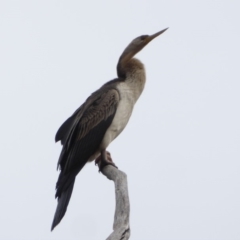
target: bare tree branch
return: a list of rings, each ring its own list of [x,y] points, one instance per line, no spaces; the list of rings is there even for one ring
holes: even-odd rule
[[[119,170],[111,165],[106,165],[101,171],[107,178],[115,182],[115,192],[116,204],[114,220],[113,229],[114,230],[111,234],[107,239],[108,240],[128,240],[130,237],[129,214],[130,216],[130,206],[128,192],[127,175],[123,172]]]

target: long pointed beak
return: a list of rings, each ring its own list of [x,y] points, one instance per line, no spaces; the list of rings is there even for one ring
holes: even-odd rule
[[[152,41],[152,40],[160,35],[165,32],[168,28],[166,28],[152,35],[148,36],[147,41],[148,42]]]

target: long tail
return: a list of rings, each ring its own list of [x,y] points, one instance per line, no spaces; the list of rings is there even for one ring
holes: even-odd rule
[[[71,182],[66,190],[62,192],[60,197],[58,199],[58,203],[54,217],[53,222],[51,228],[51,232],[55,227],[55,226],[59,224],[61,220],[64,216],[66,212],[67,208],[68,205],[70,200],[73,189],[73,188],[75,181],[75,176],[74,178]]]

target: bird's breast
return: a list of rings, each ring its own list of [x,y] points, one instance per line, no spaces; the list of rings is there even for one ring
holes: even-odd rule
[[[131,81],[125,81],[118,84],[117,88],[120,94],[120,100],[118,104],[116,112],[113,120],[105,135],[100,148],[104,149],[121,133],[126,126],[130,118],[135,104],[140,95],[141,95],[144,85],[142,86],[140,85],[136,86],[136,84]]]

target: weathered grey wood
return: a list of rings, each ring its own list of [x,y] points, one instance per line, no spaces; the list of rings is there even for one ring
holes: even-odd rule
[[[128,240],[130,237],[130,227],[129,223],[130,207],[128,192],[127,176],[125,173],[110,165],[106,165],[101,171],[107,178],[115,182],[115,190],[116,204],[114,220],[113,229],[114,230],[111,234],[107,239],[108,240]]]

